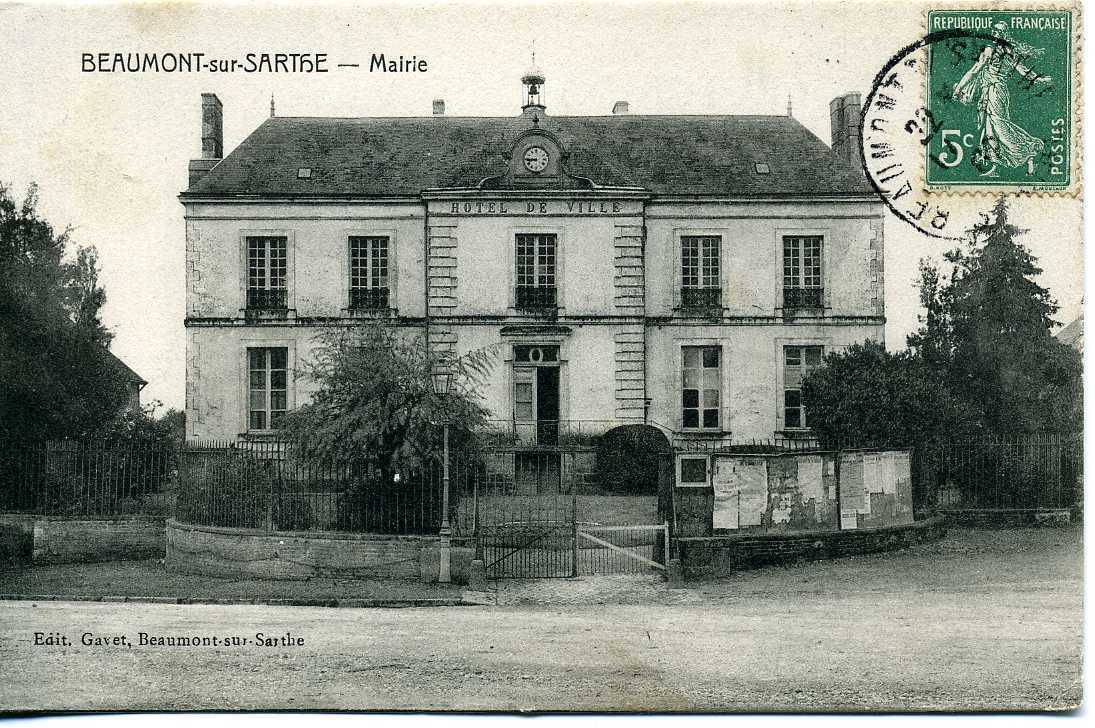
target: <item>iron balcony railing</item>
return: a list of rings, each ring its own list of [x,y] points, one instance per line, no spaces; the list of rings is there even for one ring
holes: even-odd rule
[[[783,297],[783,307],[786,309],[819,309],[823,308],[823,294],[824,288],[784,288]]]
[[[516,286],[515,302],[516,308],[531,311],[547,311],[554,310],[557,306],[557,289],[553,286]]]
[[[381,310],[389,308],[389,289],[385,287],[383,288],[359,289],[351,289],[349,304],[351,310]]]
[[[263,289],[249,288],[247,291],[247,309],[252,310],[286,310],[288,301],[287,289]]]
[[[686,287],[681,289],[681,304],[682,308],[700,309],[714,309],[721,308],[722,302],[722,292],[721,288],[715,287]]]

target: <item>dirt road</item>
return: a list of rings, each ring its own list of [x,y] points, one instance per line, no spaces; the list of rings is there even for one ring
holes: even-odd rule
[[[936,567],[951,571],[932,589],[926,555],[908,554],[758,572],[741,580],[738,594],[733,580],[689,591],[690,598],[645,605],[496,606],[419,609],[347,609],[42,602],[0,602],[0,706],[4,709],[365,709],[688,710],[995,709],[1064,708],[1080,701],[1081,593],[1076,539],[1042,548],[1017,549],[1005,561],[993,549],[937,555]],[[159,647],[135,645],[141,632],[162,636],[213,637],[239,636],[251,642],[240,646]],[[78,640],[85,631],[101,637],[125,636],[132,646],[81,646]],[[62,632],[75,646],[34,646],[35,632]],[[304,644],[265,647],[253,643],[259,633],[277,638],[289,633]],[[811,578],[811,567],[833,572],[831,589]],[[955,579],[961,568],[985,578]],[[902,570],[917,570],[921,579],[901,579]],[[1012,562],[1018,579],[1003,571]]]

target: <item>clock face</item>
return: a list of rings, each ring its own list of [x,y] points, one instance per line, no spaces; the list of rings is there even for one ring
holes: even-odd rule
[[[546,150],[541,147],[533,146],[526,150],[523,160],[526,168],[531,171],[536,173],[541,172],[547,167],[549,156]]]

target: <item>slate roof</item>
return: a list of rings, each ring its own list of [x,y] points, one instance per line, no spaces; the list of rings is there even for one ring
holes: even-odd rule
[[[1082,351],[1083,345],[1083,314],[1078,317],[1055,334],[1059,341]]]
[[[112,352],[107,349],[103,349],[106,355],[108,360],[127,381],[131,383],[136,383],[142,386],[149,383]]]
[[[184,195],[416,196],[425,189],[475,187],[485,178],[505,172],[512,144],[519,134],[534,127],[527,117],[318,118],[276,117],[267,120]],[[742,196],[858,196],[874,194],[862,171],[850,165],[796,120],[786,116],[621,116],[543,117],[538,126],[558,137],[569,155],[568,173],[592,179],[599,186],[643,188],[656,194]],[[298,168],[311,168],[311,179],[298,179]],[[757,174],[757,162],[769,164],[771,174]]]

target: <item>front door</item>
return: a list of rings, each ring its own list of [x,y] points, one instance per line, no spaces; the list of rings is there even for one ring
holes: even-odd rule
[[[514,349],[513,380],[513,419],[519,444],[526,446],[558,446],[560,431],[560,377],[558,346],[516,345]]]
[[[558,444],[559,438],[559,418],[560,414],[559,389],[559,371],[557,367],[542,366],[536,368],[536,422],[537,444],[543,446],[554,446]]]

